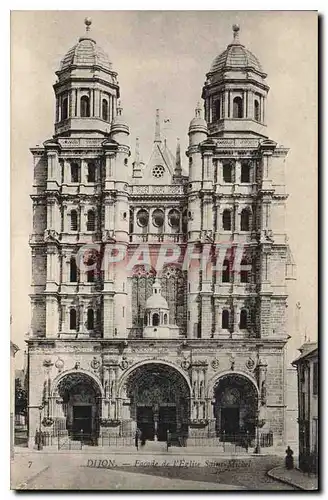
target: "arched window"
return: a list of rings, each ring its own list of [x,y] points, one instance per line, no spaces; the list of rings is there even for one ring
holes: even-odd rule
[[[231,210],[227,209],[226,209],[223,211],[222,220],[223,229],[226,231],[231,231]]]
[[[246,208],[242,210],[241,215],[241,220],[240,227],[241,231],[249,231],[250,229],[250,211]]]
[[[72,163],[70,166],[71,178],[71,182],[74,183],[78,183],[79,181],[79,165],[76,163]]]
[[[232,165],[229,163],[227,163],[223,165],[223,181],[229,183],[233,182],[232,181]]]
[[[246,259],[242,259],[241,263],[240,280],[241,283],[247,283],[250,281],[249,268],[250,267]]]
[[[229,283],[230,281],[230,266],[229,260],[225,259],[223,263],[222,276],[222,282],[225,283]]]
[[[102,119],[106,121],[108,121],[108,101],[105,99],[103,99],[102,102]]]
[[[65,97],[62,99],[61,110],[61,120],[66,120],[68,117],[68,99],[69,98]]]
[[[254,103],[254,117],[255,121],[260,121],[260,105],[258,100],[255,100]]]
[[[77,268],[76,261],[75,257],[71,257],[70,262],[70,282],[77,282]]]
[[[188,231],[188,215],[187,210],[184,210],[182,217],[182,231],[185,235]]]
[[[243,101],[241,97],[235,97],[233,100],[233,118],[243,118]]]
[[[81,117],[89,117],[90,115],[90,106],[89,97],[87,96],[82,96],[80,100],[80,111]]]
[[[173,209],[169,211],[168,216],[168,220],[171,227],[176,230],[179,230],[180,224],[180,213],[177,209]]]
[[[88,163],[88,174],[87,179],[89,183],[93,183],[96,182],[96,167],[94,163]]]
[[[247,329],[247,311],[246,309],[242,309],[240,312],[240,321],[239,328],[242,329]]]
[[[225,308],[222,312],[222,329],[229,329],[229,311],[226,309]]]
[[[76,309],[72,308],[70,310],[70,330],[76,330],[77,326],[77,316]]]
[[[139,226],[143,228],[147,227],[149,218],[149,214],[148,213],[145,209],[142,209],[138,211],[137,216],[137,222]]]
[[[87,231],[95,231],[95,225],[96,227],[95,220],[95,214],[94,210],[89,210],[87,213]]]
[[[152,325],[154,326],[158,326],[159,324],[159,315],[158,313],[154,313],[152,317]]]
[[[94,328],[94,310],[92,309],[88,309],[87,314],[87,329],[89,330],[93,330]]]
[[[164,317],[164,323],[166,326],[168,319],[167,315],[165,312]]]
[[[76,210],[72,210],[70,213],[71,222],[70,227],[71,227],[71,231],[77,231],[78,229],[78,215]]]
[[[164,225],[164,213],[162,210],[158,209],[155,209],[152,215],[152,220],[155,227],[160,228]]]
[[[241,166],[241,183],[250,183],[250,165],[246,163],[243,163]]]

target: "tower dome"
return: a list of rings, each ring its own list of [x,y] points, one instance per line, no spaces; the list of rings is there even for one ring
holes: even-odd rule
[[[112,70],[112,65],[109,60],[108,56],[102,48],[97,44],[95,40],[87,36],[87,34],[79,39],[78,43],[73,46],[67,53],[61,61],[59,71],[63,71],[73,66],[98,66],[108,70]]]
[[[263,76],[266,76],[258,59],[253,53],[240,43],[239,38],[239,31],[240,29],[238,25],[233,25],[233,31],[234,37],[232,43],[228,45],[226,49],[213,60],[209,73],[223,72],[223,71],[239,69],[251,69],[257,72]]]
[[[152,309],[168,309],[168,305],[166,300],[161,294],[161,287],[160,283],[158,279],[156,279],[153,285],[153,293],[148,299],[147,298],[145,310]]]

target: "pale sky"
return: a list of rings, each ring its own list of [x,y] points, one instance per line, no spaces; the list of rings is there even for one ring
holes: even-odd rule
[[[11,44],[12,154],[12,229],[11,271],[12,275],[12,340],[24,350],[24,336],[30,325],[30,308],[31,254],[28,243],[32,222],[32,204],[29,195],[32,190],[32,156],[28,149],[37,144],[41,144],[53,134],[55,102],[52,86],[61,59],[84,32],[84,18],[89,15],[93,21],[91,32],[96,41],[107,53],[118,75],[124,114],[130,126],[132,154],[136,137],[140,137],[140,149],[144,160],[148,160],[154,133],[155,109],[160,108],[163,118],[170,118],[170,126],[164,132],[173,151],[179,136],[183,153],[188,143],[188,124],[193,117],[196,103],[200,100],[203,83],[212,61],[232,40],[232,23],[240,24],[240,41],[258,57],[265,72],[270,89],[267,105],[268,134],[270,138],[290,149],[287,165],[287,190],[288,194],[286,230],[297,266],[297,281],[291,288],[290,305],[301,302],[301,327],[314,341],[317,337],[317,16],[315,12],[230,11],[147,11],[42,11],[12,12]],[[185,167],[187,158],[182,154]]]

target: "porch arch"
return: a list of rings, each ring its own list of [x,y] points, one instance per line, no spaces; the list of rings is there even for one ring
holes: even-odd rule
[[[96,384],[97,388],[101,394],[101,398],[105,397],[104,390],[100,379],[93,373],[89,371],[88,371],[81,368],[77,369],[73,369],[67,370],[62,372],[56,376],[52,383],[52,397],[55,397],[57,394],[58,387],[63,378],[64,378],[68,375],[73,374],[82,374],[85,376],[90,378]]]

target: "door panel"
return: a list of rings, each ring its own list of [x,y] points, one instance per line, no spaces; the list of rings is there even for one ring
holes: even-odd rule
[[[82,433],[86,435],[90,435],[92,430],[92,406],[90,405],[88,406],[73,406],[73,434],[84,432]]]
[[[238,434],[240,430],[239,423],[239,415],[240,411],[239,408],[222,408],[221,411],[221,432],[223,432],[224,431],[226,435],[233,435]]]
[[[158,437],[158,441],[166,441],[167,437],[167,430],[171,433],[176,433],[177,428],[176,419],[176,407],[168,406],[159,407]]]
[[[141,439],[150,440],[154,440],[154,434],[155,430],[154,421],[153,409],[149,406],[143,406],[137,408],[137,426],[141,431],[142,434]]]

